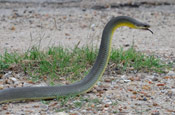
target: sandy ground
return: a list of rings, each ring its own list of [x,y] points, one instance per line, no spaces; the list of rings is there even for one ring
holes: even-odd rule
[[[31,46],[40,44],[41,49],[50,46],[54,46],[63,45],[66,47],[72,47],[80,41],[80,46],[88,44],[96,46],[100,41],[101,34],[105,24],[114,16],[119,16],[123,15],[130,16],[147,23],[151,24],[151,29],[154,33],[154,35],[148,32],[144,31],[133,30],[126,28],[122,28],[117,31],[113,40],[113,47],[119,47],[123,46],[127,44],[131,45],[134,42],[138,50],[142,51],[146,51],[156,53],[163,55],[166,54],[170,56],[175,56],[175,43],[174,39],[175,33],[174,34],[175,26],[175,5],[165,5],[151,6],[147,5],[142,5],[138,8],[130,8],[126,7],[122,8],[110,8],[98,10],[88,9],[78,7],[64,8],[58,8],[36,7],[29,7],[25,6],[23,7],[1,8],[0,11],[0,34],[0,40],[1,38],[0,47],[0,51],[3,52],[3,50],[24,52]]]
[[[108,2],[104,0],[102,2],[96,1],[98,2],[90,1],[76,2],[61,4],[38,4],[26,3],[22,4],[16,3],[16,4],[5,2],[0,3],[0,51],[2,55],[5,50],[12,52],[18,52],[23,53],[34,45],[39,47],[43,50],[51,46],[56,46],[60,45],[71,48],[80,42],[79,47],[86,45],[94,46],[98,46],[100,42],[101,33],[106,23],[114,16],[119,16],[124,15],[133,17],[139,20],[151,24],[151,29],[154,33],[153,36],[150,32],[146,31],[135,30],[124,27],[117,30],[114,36],[112,47],[115,48],[130,46],[134,43],[134,44],[138,51],[144,52],[148,54],[155,54],[168,60],[175,60],[175,4],[175,0],[160,0],[150,1],[138,5],[139,7],[132,5],[134,0],[130,0],[123,2],[119,0],[115,2],[112,0]],[[33,102],[32,106],[28,107],[28,103],[16,104],[10,104],[9,106],[16,109],[19,115],[25,111],[18,108],[29,108],[35,105],[38,107],[41,102]],[[14,111],[9,108],[0,112],[6,113],[7,111],[11,111],[11,115]],[[48,106],[42,105],[44,109],[48,109]],[[159,113],[164,114],[164,111]],[[138,3],[144,2],[142,0]],[[127,4],[122,6],[125,2]],[[38,111],[41,109],[37,109]]]

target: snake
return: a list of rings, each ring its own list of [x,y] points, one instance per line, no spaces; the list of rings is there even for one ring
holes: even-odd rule
[[[153,33],[150,29],[150,25],[145,23],[143,23],[133,18],[126,16],[119,16],[117,17],[113,17],[105,26],[102,33],[101,42],[96,60],[93,65],[88,74],[82,79],[74,83],[68,85],[52,86],[44,86],[38,87],[40,86],[30,87],[22,87],[12,88],[8,88],[1,90],[0,91],[0,103],[6,103],[19,101],[28,100],[33,100],[50,99],[54,99],[58,97],[63,96],[78,94],[78,95],[86,92],[90,91],[93,86],[100,80],[107,66],[109,60],[111,49],[111,44],[114,33],[115,32],[117,28],[124,26],[135,29],[147,30]]]

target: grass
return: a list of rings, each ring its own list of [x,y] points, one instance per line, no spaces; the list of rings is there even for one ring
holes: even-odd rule
[[[132,47],[127,50],[125,51],[124,52],[123,48],[117,50],[113,50],[111,54],[111,55],[110,59],[111,57],[112,62],[117,64],[117,68],[123,72],[125,71],[129,72],[130,71],[135,71],[140,72],[138,71],[151,72],[156,72],[161,73],[165,72],[165,68],[170,67],[170,65],[168,65],[163,62],[159,59],[152,55],[151,56],[147,56],[144,54],[140,52],[138,52]]]
[[[38,48],[34,47],[29,50],[22,55],[21,55],[17,53],[8,53],[7,51],[2,55],[0,55],[0,72],[10,69],[12,65],[19,69],[19,71],[22,71],[31,76],[33,81],[37,81],[44,78],[51,79],[51,81],[53,81],[62,77],[67,80],[71,82],[77,81],[78,80],[82,78],[86,74],[87,74],[89,69],[93,64],[98,53],[98,49],[88,48],[90,47],[76,48],[70,49],[64,48],[60,46],[61,47],[54,47],[50,48],[46,51],[40,51]],[[154,56],[147,56],[140,52],[138,52],[132,47],[124,51],[122,48],[118,49],[113,49],[111,53],[110,60],[110,64],[115,63],[116,66],[113,68],[122,73],[125,72],[137,71],[137,72],[141,71],[148,72],[157,72],[161,73],[165,71],[170,66],[164,63],[159,59]],[[50,82],[53,84],[54,86],[54,82]]]

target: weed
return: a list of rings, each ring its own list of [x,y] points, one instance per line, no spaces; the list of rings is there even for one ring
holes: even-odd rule
[[[110,57],[113,62],[117,64],[118,68],[122,70],[123,71],[127,71],[132,69],[138,71],[143,71],[148,72],[152,71],[157,72],[165,72],[163,71],[166,67],[164,66],[168,66],[164,63],[162,63],[160,59],[156,58],[153,56],[147,56],[140,52],[138,52],[132,47],[130,48],[129,49],[125,51],[121,48],[122,49],[114,50],[113,48],[111,55],[111,57]]]
[[[80,48],[76,47],[72,49],[70,49],[64,48],[60,46],[58,47],[52,47],[47,50],[49,51],[40,51],[38,47],[33,47],[25,53],[22,55],[15,53],[8,53],[7,51],[2,55],[0,55],[0,70],[3,71],[3,70],[8,69],[11,64],[18,64],[20,67],[21,65],[20,69],[31,76],[34,81],[38,80],[43,79],[43,76],[47,76],[47,78],[53,80],[50,82],[57,80],[58,80],[62,77],[70,82],[74,82],[83,78],[85,74],[87,74],[89,69],[93,64],[97,55],[98,51],[98,50],[93,48],[87,47]],[[117,49],[112,49],[110,60],[111,63],[116,63],[116,67],[114,68],[118,68],[121,72],[137,71],[152,72],[164,72],[165,69],[169,67],[167,64],[163,63],[160,59],[156,58],[153,56],[147,56],[140,52],[138,52],[132,47],[125,51],[121,48],[116,50]]]

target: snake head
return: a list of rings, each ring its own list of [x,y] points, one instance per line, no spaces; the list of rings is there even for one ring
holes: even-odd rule
[[[126,26],[134,29],[138,29],[147,30],[151,32],[153,35],[153,32],[149,29],[150,27],[150,25],[145,23],[143,23],[130,17],[126,16],[119,16],[115,18],[112,18],[110,22],[107,24],[107,28],[111,27],[112,24],[114,26],[112,30],[113,33],[117,28],[124,26]]]
[[[145,23],[138,23],[134,26],[136,26],[136,29],[148,30],[149,31],[153,34],[153,30],[152,32],[149,28],[150,28],[150,25]]]

